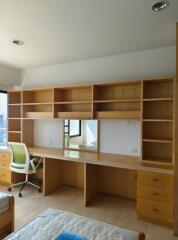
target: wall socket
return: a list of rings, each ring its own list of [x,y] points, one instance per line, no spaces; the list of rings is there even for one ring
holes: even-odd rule
[[[138,148],[134,147],[130,147],[129,150],[129,152],[135,154],[133,153],[138,153]]]

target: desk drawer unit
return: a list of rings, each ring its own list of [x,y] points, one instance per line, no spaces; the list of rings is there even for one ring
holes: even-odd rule
[[[171,225],[173,221],[173,176],[171,175],[156,173],[138,171],[137,174],[137,213],[139,218],[141,218],[155,222],[157,222],[168,225]]]
[[[0,183],[6,184],[10,184],[11,182],[11,178],[10,163],[11,159],[10,157],[10,153],[6,152],[0,152]]]

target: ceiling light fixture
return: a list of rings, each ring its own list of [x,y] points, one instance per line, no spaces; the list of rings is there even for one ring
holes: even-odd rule
[[[24,43],[24,42],[20,40],[14,39],[12,42],[13,44],[18,45],[23,45]]]
[[[169,2],[165,0],[166,1],[162,1],[156,2],[154,5],[153,3],[152,10],[157,12],[160,11],[164,10],[164,9],[168,8],[169,4]]]

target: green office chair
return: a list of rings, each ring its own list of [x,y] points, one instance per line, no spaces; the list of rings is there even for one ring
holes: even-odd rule
[[[20,182],[15,184],[12,184],[8,189],[8,191],[11,191],[11,188],[15,186],[21,186],[19,193],[19,197],[22,197],[22,191],[24,187],[28,184],[33,186],[38,189],[39,192],[41,192],[41,186],[39,186],[33,183],[28,180],[28,176],[32,174],[35,174],[37,169],[41,167],[42,163],[42,158],[36,158],[30,159],[30,156],[27,148],[25,144],[23,143],[10,142],[8,143],[12,154],[11,155],[11,163],[10,167],[11,171],[18,173],[25,174],[26,176],[25,181]]]

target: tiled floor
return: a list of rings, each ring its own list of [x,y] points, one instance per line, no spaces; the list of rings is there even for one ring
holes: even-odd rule
[[[13,190],[12,194],[15,196],[15,226],[16,228],[27,222],[43,211],[47,208],[54,208],[76,213],[80,215],[99,220],[116,225],[123,227],[140,231],[146,233],[146,240],[178,240],[178,237],[174,237],[172,234],[172,230],[168,228],[138,220],[137,219],[135,202],[116,197],[101,194],[96,197],[88,208],[84,207],[83,202],[83,191],[79,189],[68,187],[64,187],[54,192],[48,196],[44,197],[29,186],[24,191],[23,198],[18,198],[18,189]],[[6,191],[5,187],[1,186],[0,191]]]

